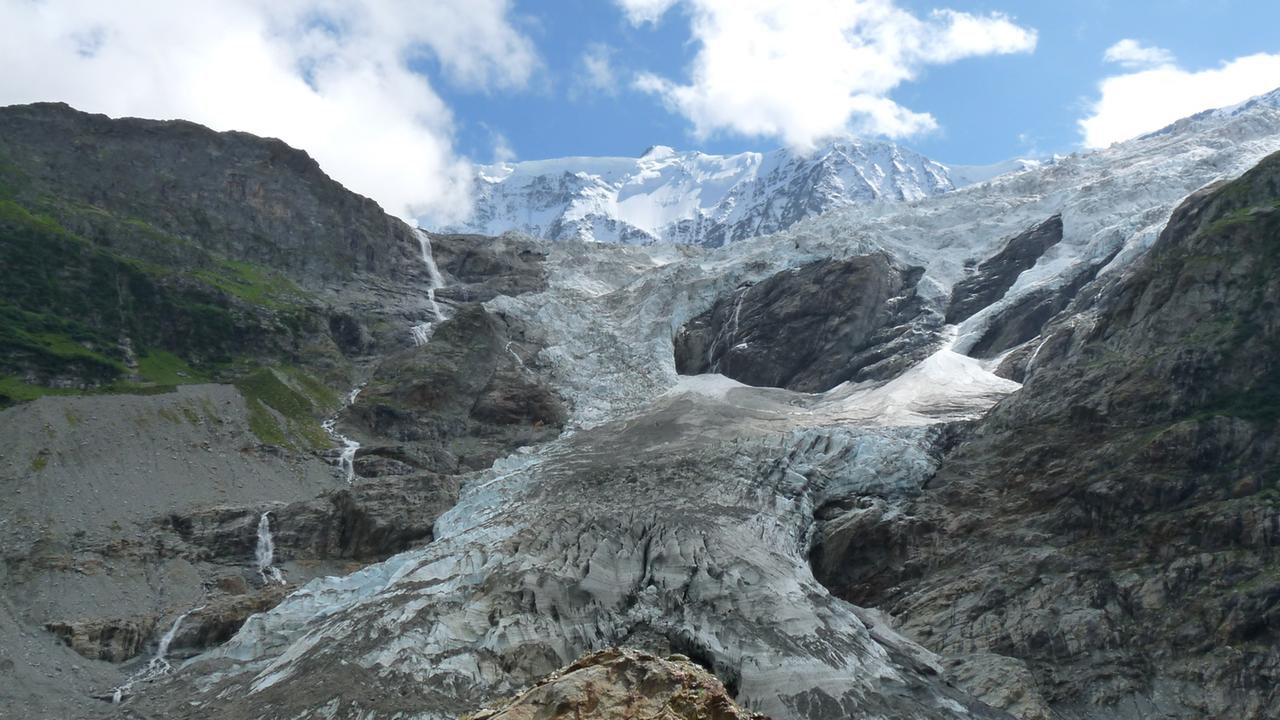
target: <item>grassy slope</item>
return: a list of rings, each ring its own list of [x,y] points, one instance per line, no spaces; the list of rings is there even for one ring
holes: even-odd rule
[[[253,413],[252,429],[265,444],[315,448],[327,445],[317,419],[337,405],[337,398],[317,376],[342,360],[323,350],[326,323],[318,303],[286,278],[267,268],[214,255],[187,240],[171,236],[139,220],[116,217],[100,209],[66,202],[44,189],[32,189],[12,166],[0,165],[0,265],[6,269],[5,282],[0,283],[0,407],[50,394],[165,392],[180,384],[215,381],[231,381],[241,389]],[[128,255],[116,249],[120,246],[145,250]]]

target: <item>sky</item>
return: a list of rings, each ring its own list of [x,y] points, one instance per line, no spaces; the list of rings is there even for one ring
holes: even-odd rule
[[[175,3],[170,0],[1,0],[0,105],[50,100],[109,115],[191,119],[219,130],[237,129],[282,139],[313,154],[330,175],[400,216],[439,225],[465,216],[475,164],[579,155],[638,155],[653,144],[717,153],[812,148],[836,136],[890,138],[947,164],[982,164],[1106,147],[1204,109],[1233,104],[1280,85],[1280,3],[1273,0],[636,0],[222,0],[216,3]]]

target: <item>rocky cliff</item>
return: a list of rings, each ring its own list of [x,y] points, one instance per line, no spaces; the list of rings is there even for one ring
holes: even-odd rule
[[[1197,193],[1181,205],[1148,255],[1124,276],[1102,284],[1077,301],[1073,318],[1054,327],[1027,361],[1026,384],[979,422],[945,458],[922,496],[898,517],[872,516],[863,507],[831,519],[818,552],[820,577],[850,601],[884,607],[904,621],[905,630],[938,652],[963,655],[964,672],[981,681],[1016,666],[1043,717],[1271,718],[1276,707],[1275,679],[1280,670],[1280,585],[1274,549],[1280,539],[1280,505],[1276,501],[1278,340],[1274,310],[1280,298],[1280,156],[1273,156],[1238,180]]]

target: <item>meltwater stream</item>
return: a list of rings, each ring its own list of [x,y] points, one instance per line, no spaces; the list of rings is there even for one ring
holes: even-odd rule
[[[426,232],[417,228],[413,228],[419,242],[423,262],[427,269],[430,283],[427,294],[428,301],[431,308],[434,320],[420,323],[411,327],[411,333],[415,346],[426,346],[435,327],[445,319],[443,311],[435,297],[435,292],[445,286],[443,278],[434,260],[429,237]]]
[[[255,550],[255,555],[257,570],[264,583],[273,581],[283,585],[285,581],[279,568],[274,566],[274,544],[270,528],[269,512],[264,512],[260,517],[257,530],[257,544]]]
[[[341,433],[336,430],[336,424],[342,411],[353,404],[364,386],[362,383],[350,391],[342,408],[331,417],[324,421],[321,425],[331,439],[343,446],[339,456],[339,463],[348,484],[354,483],[355,477],[354,461],[356,453],[360,447],[360,443]]]
[[[192,613],[201,610],[205,606],[201,606],[187,611],[178,616],[165,634],[161,637],[155,653],[147,665],[134,674],[122,685],[114,689],[112,696],[112,703],[117,704],[122,702],[124,695],[129,692],[137,682],[148,682],[168,674],[173,669],[167,658],[169,648],[181,627],[184,620]]]

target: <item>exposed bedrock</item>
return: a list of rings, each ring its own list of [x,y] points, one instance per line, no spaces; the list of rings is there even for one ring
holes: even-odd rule
[[[567,415],[562,401],[536,374],[539,343],[513,318],[490,312],[478,303],[458,307],[456,314],[440,326],[426,347],[407,349],[384,359],[348,413],[346,422],[358,435],[399,443],[401,453],[422,467],[440,473],[457,473],[489,467],[495,459],[519,447],[554,438],[563,426]],[[379,456],[388,467],[396,457],[372,448],[357,455],[359,472]]]
[[[192,559],[244,564],[251,568],[258,540],[257,527],[262,512],[269,512],[277,563],[338,559],[357,560],[380,560],[431,538],[433,522],[457,500],[458,479],[426,473],[409,475],[363,480],[352,487],[329,492],[315,500],[268,507],[217,507],[184,514],[174,514],[161,521],[182,540],[173,549]]]
[[[1053,322],[1059,319],[1067,320],[1074,315],[1067,310],[1077,296],[1096,279],[1100,270],[1108,264],[1116,253],[1112,253],[1098,262],[1082,267],[1067,275],[1068,280],[1056,287],[1046,287],[1030,290],[1006,306],[996,309],[979,339],[968,349],[967,354],[980,358],[992,358],[1025,343],[1029,344],[1017,358],[1011,358],[1007,368],[999,374],[1021,382],[1025,376],[1027,365],[1040,347],[1038,342],[1031,342],[1042,336]]]
[[[1239,180],[1195,194],[1179,208],[1147,256],[1093,299],[1089,314],[1052,328],[1021,391],[1006,399],[950,452],[925,492],[895,517],[869,506],[840,527],[829,525],[820,577],[850,601],[881,606],[903,621],[905,631],[939,653],[971,655],[969,678],[988,677],[996,666],[989,654],[1016,659],[1028,667],[1044,700],[1060,716],[1073,718],[1228,717],[1256,720],[1274,717],[1280,667],[1280,506],[1275,469],[1280,465],[1280,329],[1275,308],[1280,307],[1280,156],[1273,156]]]
[[[517,296],[525,293],[545,290],[547,286],[545,263],[548,251],[546,244],[526,238],[510,235],[495,237],[472,235],[438,234],[431,233],[430,238],[435,261],[449,281],[446,287],[437,292],[437,297],[452,302],[484,302],[498,295]]]
[[[898,266],[885,256],[877,254],[838,260],[823,260],[776,274],[750,286],[745,284],[681,327],[674,338],[676,369],[681,374],[719,373],[749,385],[779,387],[808,392],[825,391],[845,381],[892,378],[924,357],[938,344],[937,332],[942,320],[915,292],[923,269]]]
[[[946,323],[959,323],[1004,297],[1013,286],[1022,272],[1031,268],[1049,248],[1061,241],[1063,237],[1063,223],[1060,215],[1056,215],[1010,239],[998,253],[976,265],[972,274],[957,282],[953,288],[950,301],[945,314]]]

